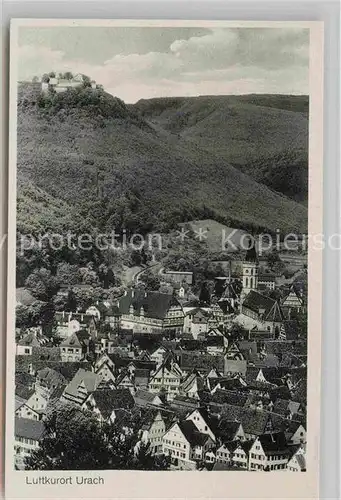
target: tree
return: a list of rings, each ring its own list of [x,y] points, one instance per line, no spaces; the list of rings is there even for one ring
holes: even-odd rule
[[[64,79],[68,80],[72,80],[73,78],[73,73],[69,71],[65,72],[63,76],[64,78]]]
[[[77,297],[72,288],[68,293],[67,299],[65,304],[65,308],[67,311],[74,312],[77,310]]]
[[[19,328],[25,329],[30,327],[31,325],[30,309],[28,306],[20,305],[16,307],[15,319],[16,321],[16,327]]]
[[[83,412],[73,405],[67,404],[57,408],[50,414],[45,422],[45,431],[38,449],[33,451],[31,455],[26,461],[26,468],[29,470],[93,470],[106,469],[109,461],[109,452],[105,437],[98,423],[91,414]]]
[[[156,291],[159,290],[160,285],[161,281],[159,277],[154,274],[149,270],[148,270],[142,274],[141,281],[145,284],[146,290]]]
[[[50,79],[49,75],[45,73],[46,74],[43,74],[42,78],[42,82],[47,83],[51,80]]]
[[[57,264],[56,277],[60,285],[74,285],[80,283],[81,277],[78,266],[70,264],[66,262],[61,262]]]
[[[52,72],[49,72],[48,76],[51,78],[55,78],[56,77],[56,73],[54,71],[50,71]]]
[[[79,288],[75,287],[73,290],[74,296],[77,306],[81,311],[85,311],[94,301],[94,289],[93,287],[85,288]]]
[[[200,303],[209,305],[210,303],[210,294],[207,283],[205,282],[204,282],[201,289],[199,296],[199,299]]]
[[[88,88],[86,87],[91,87],[91,79],[86,75],[82,75],[83,79],[83,87]]]
[[[98,470],[123,469],[146,470],[165,470],[169,468],[169,457],[161,456],[155,457],[151,455],[148,445],[142,443],[140,439],[141,420],[138,411],[120,410],[120,418],[112,424],[106,423],[100,424],[89,411],[84,411],[72,404],[62,404],[51,412],[44,423],[45,431],[38,449],[33,451],[25,461],[27,470]]]
[[[45,268],[41,268],[39,269],[35,269],[28,277],[25,282],[25,286],[30,289],[30,290],[35,297],[40,300],[47,301],[51,299],[57,292],[59,287],[58,281],[56,279],[51,273],[51,271]]]
[[[280,258],[276,249],[273,249],[272,252],[267,255],[267,262],[271,270],[272,268],[273,270],[274,265],[279,262],[280,262]]]
[[[39,80],[38,76],[33,76],[32,81],[34,83],[40,82],[39,81]]]

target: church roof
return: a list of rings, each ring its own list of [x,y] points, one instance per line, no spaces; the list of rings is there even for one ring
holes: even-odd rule
[[[251,290],[246,297],[241,307],[245,307],[259,315],[261,311],[264,320],[279,322],[284,320],[283,314],[278,303],[273,299],[261,294],[257,291]]]
[[[129,314],[130,310],[130,306],[133,306],[134,311],[134,315],[139,315],[143,307],[145,316],[157,319],[164,319],[171,306],[175,305],[180,306],[180,305],[173,295],[161,293],[156,291],[146,292],[143,290],[134,289],[136,290],[128,290],[126,294],[118,299],[119,312],[122,314]]]
[[[251,262],[258,263],[258,259],[255,244],[255,242],[251,240],[250,242],[249,240],[249,247],[246,252],[244,260],[246,262]]]

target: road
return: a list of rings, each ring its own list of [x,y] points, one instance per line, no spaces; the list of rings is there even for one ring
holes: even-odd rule
[[[125,268],[122,278],[122,284],[125,286],[130,286],[139,282],[141,277],[145,271],[151,271],[155,274],[159,274],[162,269],[162,263],[157,262],[150,265],[142,267],[143,266],[136,266],[129,268]]]

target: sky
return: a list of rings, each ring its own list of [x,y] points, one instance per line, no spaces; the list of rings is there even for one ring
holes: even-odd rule
[[[20,82],[51,71],[62,72],[84,73],[104,86],[105,90],[129,103],[153,97],[242,94],[254,93],[309,94],[309,30],[300,28],[238,28],[132,27],[21,27],[19,31],[18,73]]]

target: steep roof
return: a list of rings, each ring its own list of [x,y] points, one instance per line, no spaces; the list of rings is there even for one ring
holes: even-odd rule
[[[244,441],[240,442],[240,446],[247,455],[249,452],[254,442],[253,440],[247,440],[249,441]]]
[[[197,372],[192,372],[194,373],[189,374],[183,382],[180,387],[180,391],[187,392],[193,387],[196,382],[197,385],[197,389],[198,391],[204,389],[204,382],[202,378]]]
[[[285,416],[289,413],[293,414],[297,413],[300,407],[300,403],[278,398],[275,402],[273,407],[273,411],[274,413],[278,413],[284,416]]]
[[[26,403],[26,400],[16,395],[15,396],[15,411],[19,409],[20,407]]]
[[[191,446],[203,446],[209,438],[209,436],[198,431],[196,427],[192,421],[188,420],[183,420],[178,422],[178,426],[188,442],[189,442]]]
[[[264,434],[270,417],[270,413],[264,411],[224,404],[221,408],[221,415],[229,420],[234,420],[239,421],[242,425],[245,433],[248,434],[258,436]]]
[[[182,351],[180,354],[180,365],[182,369],[189,371],[195,366],[199,371],[208,372],[213,368],[217,368],[218,372],[224,372],[224,355],[219,355],[213,356],[208,353],[199,353],[195,351]]]
[[[44,342],[44,338],[40,336],[35,332],[30,332],[18,341],[18,345],[23,346],[32,346],[39,347]]]
[[[39,376],[39,379],[43,382],[46,387],[50,387],[63,384],[66,380],[64,376],[59,372],[49,367],[45,367],[37,372],[37,379]]]
[[[171,306],[175,305],[180,306],[180,304],[173,295],[161,293],[156,291],[151,291],[147,292],[137,289],[133,290],[129,289],[123,296],[118,299],[118,306],[121,314],[129,314],[131,304],[134,310],[134,315],[140,315],[141,309],[143,307],[145,316],[161,320],[164,319]]]
[[[36,421],[32,419],[21,418],[15,417],[15,436],[18,437],[32,439],[38,441],[42,438],[44,431],[44,424],[40,421]]]
[[[16,384],[15,391],[15,395],[26,401],[35,393],[34,389],[31,389],[25,385],[20,384]]]
[[[259,440],[265,453],[268,454],[276,453],[286,451],[288,451],[287,446],[285,435],[282,431],[277,433],[263,434],[259,436]]]
[[[133,408],[135,404],[132,395],[128,389],[104,389],[100,390],[97,390],[92,393],[92,395],[96,402],[96,404],[102,415],[104,419],[109,418],[113,410],[118,409],[129,409]]]
[[[157,394],[150,392],[146,390],[138,389],[134,396],[135,403],[140,406],[146,406],[149,404],[151,404],[157,395]]]
[[[212,394],[211,401],[217,403],[223,404],[224,403],[239,406],[244,406],[248,397],[246,392],[227,390],[218,389]]]
[[[223,419],[220,419],[218,425],[217,434],[221,440],[225,443],[227,443],[233,441],[238,430],[240,426],[240,423],[236,421],[230,421],[225,418],[221,418]]]
[[[60,347],[69,347],[82,348],[85,343],[90,339],[90,335],[85,331],[84,330],[80,330],[80,331],[73,333],[62,342],[61,341]]]
[[[246,308],[256,313],[257,315],[262,314],[262,319],[270,321],[277,321],[279,322],[284,320],[284,317],[279,305],[276,301],[271,298],[264,295],[256,291],[252,290],[246,296],[241,308]]]
[[[306,470],[306,461],[305,456],[301,453],[295,455],[296,460],[302,472]]]
[[[255,242],[250,239],[249,240],[249,247],[246,252],[244,259],[245,262],[252,262],[257,263],[258,261],[257,253],[256,250],[255,246]]]
[[[79,368],[77,372],[71,381],[67,386],[65,390],[65,393],[69,394],[76,397],[78,394],[78,389],[79,385],[83,382],[85,386],[88,393],[95,391],[100,381],[100,377],[93,372],[89,371]]]

